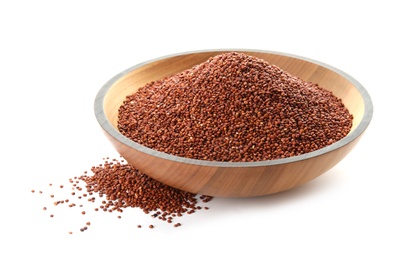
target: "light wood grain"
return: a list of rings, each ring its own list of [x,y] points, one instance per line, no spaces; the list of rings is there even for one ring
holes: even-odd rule
[[[363,86],[350,76],[339,70],[319,62],[296,56],[274,52],[245,50],[218,50],[216,51],[203,51],[174,55],[151,61],[135,66],[121,73],[107,82],[99,92],[95,101],[95,110],[96,116],[106,135],[118,152],[130,163],[153,178],[171,186],[194,193],[225,197],[245,197],[265,195],[283,191],[299,186],[323,174],[345,157],[354,147],[372,119],[372,101]],[[117,125],[118,109],[127,95],[131,94],[146,83],[155,80],[174,74],[206,61],[208,58],[229,51],[239,51],[265,60],[305,80],[319,84],[323,88],[330,90],[342,100],[354,117],[352,129],[347,137],[336,143],[314,152],[284,159],[260,162],[240,163],[202,161],[178,157],[163,153],[154,151],[129,140],[118,132]]]

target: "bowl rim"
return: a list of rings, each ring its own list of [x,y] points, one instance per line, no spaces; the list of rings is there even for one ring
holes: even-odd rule
[[[162,56],[158,58],[148,60],[137,64],[128,68],[117,74],[104,84],[98,92],[94,102],[94,110],[97,121],[108,134],[123,144],[146,154],[170,161],[201,166],[220,167],[255,167],[270,166],[295,162],[310,159],[343,147],[357,138],[366,130],[373,116],[373,104],[370,95],[361,83],[351,76],[343,71],[327,64],[316,60],[297,55],[274,51],[254,49],[207,49],[203,50],[199,50],[183,52]],[[358,91],[362,97],[364,102],[364,111],[362,119],[355,129],[346,136],[335,143],[311,152],[295,156],[285,158],[270,160],[247,162],[213,161],[195,159],[178,156],[154,150],[131,140],[122,134],[116,129],[112,125],[109,121],[104,112],[104,99],[109,90],[120,78],[133,71],[145,65],[156,61],[183,55],[196,54],[206,52],[251,52],[264,53],[289,57],[306,61],[321,66],[338,74],[350,81]]]

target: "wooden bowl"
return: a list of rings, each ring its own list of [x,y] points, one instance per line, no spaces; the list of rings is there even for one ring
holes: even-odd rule
[[[364,87],[352,77],[337,69],[317,61],[293,55],[275,52],[255,50],[232,50],[212,50],[183,53],[164,57],[142,63],[132,67],[120,73],[108,81],[100,90],[96,97],[95,104],[95,110],[96,118],[114,147],[129,163],[156,180],[176,188],[194,193],[222,197],[251,197],[281,192],[301,185],[315,178],[329,170],[345,157],[353,148],[371,121],[373,110],[372,101]],[[348,135],[339,141],[319,150],[301,155],[282,159],[254,162],[222,162],[198,160],[180,157],[150,149],[130,140],[121,134],[117,129],[118,110],[127,95],[134,93],[137,89],[145,84],[182,71],[205,61],[211,57],[228,51],[237,51],[263,59],[304,80],[318,84],[323,88],[330,90],[341,99],[354,117],[352,129]]]

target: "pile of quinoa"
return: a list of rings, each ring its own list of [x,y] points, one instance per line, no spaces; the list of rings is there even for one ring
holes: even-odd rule
[[[316,84],[305,81],[261,59],[237,52],[230,52],[212,57],[206,61],[182,72],[147,84],[134,93],[128,96],[119,109],[118,120],[118,128],[121,133],[132,140],[152,149],[182,157],[204,160],[241,162],[279,159],[299,155],[317,150],[338,141],[348,134],[351,128],[353,117],[339,98]]]
[[[152,216],[158,216],[163,220],[171,220],[176,217],[186,213],[191,214],[202,208],[196,205],[198,202],[196,194],[184,191],[171,187],[153,179],[127,163],[120,162],[116,160],[106,161],[101,165],[92,167],[91,171],[94,173],[91,176],[83,175],[78,178],[85,182],[87,193],[97,193],[100,195],[106,195],[106,200],[103,207],[104,212],[109,209],[120,211],[128,207],[140,208],[147,214],[154,212]],[[213,197],[201,195],[200,198],[204,203],[210,201]]]

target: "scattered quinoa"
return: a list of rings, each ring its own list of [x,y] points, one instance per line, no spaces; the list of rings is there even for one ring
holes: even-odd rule
[[[197,204],[203,203],[207,203],[213,199],[213,197],[204,195],[199,195],[179,190],[161,183],[149,177],[123,160],[111,159],[113,160],[104,159],[103,163],[91,168],[92,175],[86,172],[80,176],[74,177],[74,183],[70,177],[69,182],[76,192],[68,193],[73,197],[53,201],[54,206],[66,205],[70,208],[74,208],[78,205],[70,201],[75,198],[78,199],[81,197],[91,197],[86,201],[89,203],[96,203],[96,198],[91,196],[95,194],[102,199],[98,201],[99,205],[95,207],[95,211],[101,211],[110,213],[115,212],[123,213],[125,208],[138,208],[152,217],[168,223],[172,223],[174,218],[182,217],[184,213],[192,214],[203,208]],[[91,223],[87,221],[84,226],[79,229],[82,232],[86,231]],[[81,209],[80,213],[86,216],[86,211]],[[52,194],[51,198],[57,197],[57,194]],[[149,225],[150,229],[154,228],[154,225]],[[81,203],[78,207],[85,207]],[[117,218],[122,218],[122,215],[118,215]],[[138,229],[143,226],[137,225]],[[75,193],[80,191],[80,195]],[[47,206],[42,209],[47,210]],[[55,217],[52,213],[50,217]],[[69,230],[69,234],[74,233]],[[173,226],[178,228],[178,225]]]

